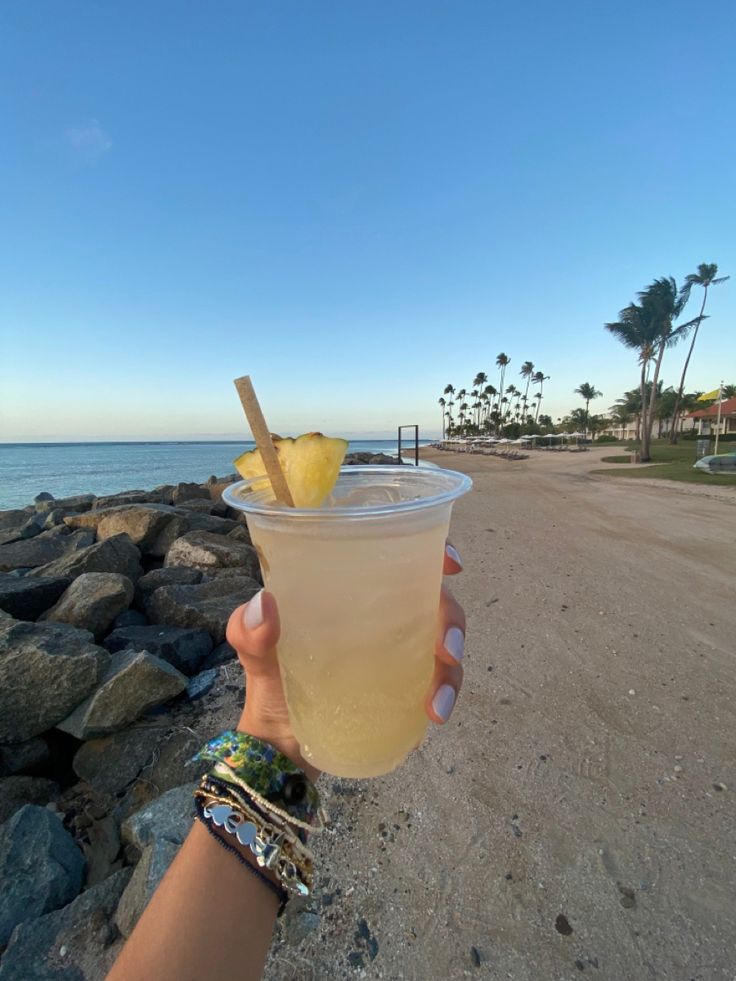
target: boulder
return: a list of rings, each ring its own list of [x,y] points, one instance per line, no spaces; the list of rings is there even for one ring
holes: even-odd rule
[[[20,743],[49,729],[65,718],[97,685],[103,666],[109,658],[108,653],[93,644],[92,634],[64,624],[36,624],[12,621],[0,621],[0,742],[10,744]]]
[[[113,629],[135,626],[143,626],[148,624],[148,618],[142,613],[133,609],[129,609],[118,615],[113,622]]]
[[[16,525],[6,527],[0,530],[0,545],[28,539],[34,537],[42,531],[44,524],[43,517],[35,514]]]
[[[0,824],[5,822],[11,817],[22,807],[27,804],[45,805],[49,802],[58,798],[59,792],[59,787],[54,781],[39,777],[15,775],[0,779]]]
[[[34,621],[57,602],[72,580],[68,577],[47,577],[30,579],[26,577],[19,578],[8,574],[0,574],[0,608],[18,620]]]
[[[76,553],[64,555],[56,560],[29,573],[30,577],[67,576],[75,577],[90,572],[112,572],[126,575],[133,583],[142,575],[140,564],[140,552],[126,535],[119,535],[82,549]]]
[[[144,626],[134,626],[115,630],[104,640],[104,646],[112,653],[125,650],[145,650],[166,661],[185,674],[190,675],[195,674],[203,660],[210,652],[213,645],[208,631],[202,628],[192,629],[172,627],[161,624]]]
[[[81,846],[87,866],[85,881],[85,888],[96,885],[123,867],[123,859],[121,855],[121,843],[119,833],[119,824],[113,814],[108,814],[101,819],[94,820],[86,830]]]
[[[239,523],[233,530],[228,533],[227,537],[234,540],[244,542],[248,544],[252,544],[250,533],[245,523]]]
[[[93,529],[99,542],[120,534],[127,534],[131,541],[145,553],[163,530],[177,515],[172,509],[161,505],[127,504],[119,506],[93,510],[85,514],[68,516],[64,521],[69,527]]]
[[[77,896],[81,888],[85,862],[83,856],[70,834],[65,830],[59,817],[46,808],[28,804],[15,813],[0,829],[0,880],[3,884],[0,894],[0,946],[5,945],[18,924],[64,906]]]
[[[124,821],[121,828],[122,840],[142,851],[156,840],[168,841],[178,846],[182,844],[191,829],[194,815],[193,792],[199,784],[192,782],[170,790],[141,808]]]
[[[34,499],[34,504],[38,504],[42,502],[49,501],[53,501],[54,499],[53,495],[48,492],[40,492]]]
[[[0,511],[0,530],[4,531],[9,528],[13,528],[22,525],[32,516],[34,512],[33,508],[26,508],[24,509],[9,509]]]
[[[181,510],[207,514],[213,514],[217,509],[220,517],[224,516],[225,506],[214,501],[209,496],[205,498],[198,498],[186,501],[177,506]]]
[[[92,511],[107,509],[132,504],[161,503],[166,503],[161,499],[161,495],[156,493],[142,490],[133,490],[115,494],[98,497],[93,504]]]
[[[116,931],[111,930],[110,923],[122,894],[131,879],[132,869],[122,869],[105,880],[87,890],[63,908],[23,923],[14,930],[0,966],[0,981],[100,981],[109,971],[119,948],[113,945]]]
[[[73,768],[76,775],[101,794],[113,796],[126,788],[152,759],[164,734],[162,727],[143,722],[106,736],[84,742],[73,758]]]
[[[202,748],[203,740],[187,728],[179,727],[167,732],[162,732],[155,745],[155,754],[140,772],[140,779],[153,790],[152,797],[194,780],[198,780],[212,767],[208,761],[194,761],[193,757]]]
[[[236,567],[242,569],[242,574],[255,579],[260,579],[260,567],[257,554],[253,546],[226,536],[200,531],[193,531],[182,536],[173,543],[166,556],[165,567],[182,566],[199,569],[204,572],[216,569]]]
[[[20,773],[25,770],[32,769],[45,764],[50,758],[49,748],[45,740],[38,736],[14,746],[0,746],[0,776],[7,776]]]
[[[82,574],[72,582],[56,604],[41,617],[46,621],[67,623],[90,631],[99,640],[105,635],[115,618],[131,604],[134,593],[133,583],[126,576],[116,573],[91,573]]]
[[[225,641],[214,648],[210,654],[203,661],[201,666],[203,670],[219,667],[236,659],[237,659],[237,653],[233,647]]]
[[[13,542],[8,544],[0,545],[0,573],[19,568],[33,569],[41,567],[60,559],[68,552],[73,554],[81,543],[88,544],[88,536],[84,533],[76,535],[68,534],[61,536],[51,536],[47,532],[28,539]]]
[[[166,662],[144,651],[127,651],[113,659],[98,688],[66,718],[57,724],[57,728],[69,733],[79,739],[88,739],[107,734],[123,728],[133,722],[145,711],[174,697],[186,688],[188,679]]]
[[[199,483],[193,483],[181,482],[173,489],[172,498],[174,506],[190,500],[199,499],[207,495],[207,491]]]
[[[60,499],[56,499],[50,496],[39,501],[40,495],[35,499],[36,510],[41,512],[59,508],[69,511],[83,512],[89,510],[92,506],[95,500],[95,495],[91,494],[82,494]]]
[[[122,935],[127,938],[129,936],[179,850],[180,845],[164,839],[156,839],[153,843],[145,848],[119,903],[113,920]]]
[[[44,513],[39,513],[36,517],[36,521],[42,521],[41,527],[45,530],[49,530],[53,528],[64,524],[64,519],[67,513],[63,508],[54,508],[49,511]]]
[[[147,573],[140,578],[136,584],[134,602],[135,607],[148,615],[149,602],[155,591],[164,586],[183,585],[193,585],[199,583],[202,579],[202,573],[198,570],[181,567],[167,568],[157,569]]]
[[[237,606],[246,602],[262,588],[256,580],[246,576],[235,576],[192,585],[162,587],[153,594],[148,607],[149,616],[156,621],[182,627],[203,627],[208,630],[215,645],[223,642],[229,617]]]
[[[175,508],[176,520],[172,520],[163,530],[155,541],[150,547],[149,554],[155,557],[164,557],[175,540],[190,531],[207,531],[217,534],[226,535],[236,527],[237,523],[227,518],[221,518],[214,515],[202,514],[180,508]]]
[[[187,686],[186,693],[190,701],[195,701],[207,694],[213,687],[217,678],[218,670],[212,667],[201,672],[192,678]]]

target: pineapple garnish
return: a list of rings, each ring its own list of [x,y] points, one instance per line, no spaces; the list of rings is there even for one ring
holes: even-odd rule
[[[327,437],[316,431],[293,438],[272,437],[273,444],[296,508],[319,508],[335,486],[348,445],[344,439]],[[240,455],[233,464],[243,478],[252,480],[263,476],[263,482],[258,481],[252,485],[254,489],[259,490],[270,486],[259,449],[255,449]]]

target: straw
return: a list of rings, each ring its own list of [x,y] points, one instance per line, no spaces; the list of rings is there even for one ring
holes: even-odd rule
[[[244,376],[233,380],[254,438],[262,459],[276,499],[279,502],[294,508],[294,502],[285,478],[266,422],[249,376]]]

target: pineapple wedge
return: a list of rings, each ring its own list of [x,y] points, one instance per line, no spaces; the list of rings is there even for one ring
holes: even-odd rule
[[[327,437],[320,433],[312,432],[293,438],[271,437],[296,508],[317,508],[321,506],[335,485],[348,445],[344,439]],[[243,478],[252,479],[263,476],[265,481],[254,483],[254,490],[268,487],[269,483],[259,450],[255,449],[243,454],[234,460],[234,466]]]

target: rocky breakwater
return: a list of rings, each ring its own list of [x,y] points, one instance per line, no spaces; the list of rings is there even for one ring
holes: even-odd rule
[[[202,770],[190,758],[207,739],[236,720],[244,695],[242,673],[224,634],[231,611],[261,587],[259,563],[242,516],[224,506],[220,492],[235,476],[98,498],[88,494],[59,500],[43,493],[28,507],[0,513],[0,879],[0,981],[25,977],[102,979],[191,827],[192,790]]]

